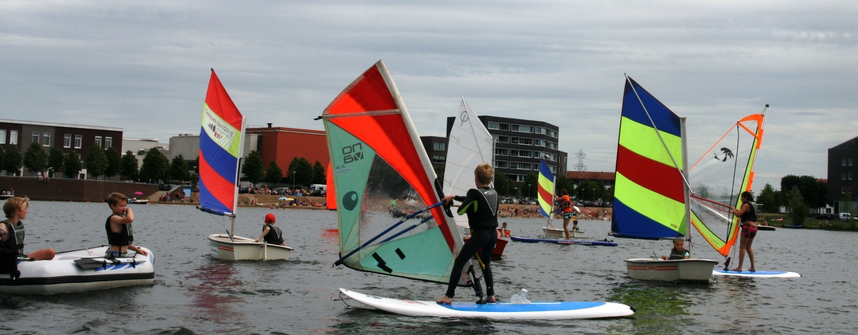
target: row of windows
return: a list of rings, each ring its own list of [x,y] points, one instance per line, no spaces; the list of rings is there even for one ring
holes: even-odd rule
[[[853,166],[853,159],[851,158],[848,159],[844,158],[842,160],[842,166],[849,166]],[[848,165],[847,164],[848,162]]]
[[[546,147],[550,149],[557,149],[557,143],[540,139],[536,139],[525,137],[508,136],[500,135],[493,135],[495,143],[507,143],[523,145],[531,145],[535,146]]]
[[[540,163],[517,162],[513,161],[505,161],[497,160],[494,164],[495,168],[502,169],[527,170],[538,171]],[[556,166],[550,166],[551,173],[556,173]]]
[[[33,142],[41,144],[43,146],[47,147],[51,146],[52,133],[46,132],[36,132],[34,131],[31,138]],[[112,137],[95,136],[95,143],[105,148],[112,147]],[[9,132],[8,143],[12,145],[18,145],[18,130],[10,130]],[[72,134],[64,134],[63,145],[64,148],[72,148]],[[82,135],[76,134],[74,137],[74,149],[82,149]],[[0,144],[7,144],[6,129],[0,129]]]
[[[853,172],[842,172],[842,180],[853,180]]]
[[[488,121],[488,129],[497,130],[508,131],[546,135],[553,138],[557,138],[557,132],[554,130],[539,126],[525,125],[504,123],[492,121]]]
[[[557,155],[549,152],[537,151],[524,150],[504,148],[495,148],[495,156],[509,156],[513,157],[534,158],[544,158],[549,161],[556,162],[557,160]]]
[[[18,143],[18,131],[16,130],[10,130],[9,132],[8,143],[12,145],[17,145]],[[0,144],[6,144],[7,142],[7,130],[5,129],[0,129]]]

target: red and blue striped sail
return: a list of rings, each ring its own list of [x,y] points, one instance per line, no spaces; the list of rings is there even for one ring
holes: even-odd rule
[[[214,71],[212,71],[202,115],[202,124],[200,134],[199,168],[200,208],[205,211],[220,215],[234,215],[237,204],[238,192],[237,184],[243,136],[246,125],[246,121],[233,102]]]
[[[549,218],[551,218],[553,203],[553,199],[555,184],[555,178],[549,167],[543,159],[540,164],[537,185],[539,211],[542,216]]]
[[[616,236],[651,239],[683,237],[687,232],[687,225],[685,221],[685,185],[682,173],[682,134],[680,118],[632,79],[626,76],[617,154],[612,232]]]

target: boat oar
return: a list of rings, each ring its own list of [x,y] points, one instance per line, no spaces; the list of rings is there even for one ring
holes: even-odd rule
[[[369,240],[365,242],[358,247],[343,256],[334,263],[332,267],[342,264],[344,260],[366,247],[379,238],[383,236],[403,223],[408,220],[426,211],[444,204],[444,202],[442,201],[437,203],[430,206],[424,208],[406,216],[401,219],[388,228]],[[398,233],[401,234],[402,232]]]

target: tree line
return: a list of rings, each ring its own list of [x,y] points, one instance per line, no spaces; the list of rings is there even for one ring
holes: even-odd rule
[[[308,160],[302,157],[295,157],[290,163],[287,170],[284,172],[275,161],[269,162],[266,169],[260,152],[253,149],[244,160],[241,169],[244,179],[254,184],[265,182],[271,184],[276,184],[285,182],[298,186],[314,184],[326,184],[326,169],[317,161],[311,165]]]
[[[17,175],[23,166],[32,174],[38,172],[47,173],[52,172],[55,178],[60,172],[65,178],[77,178],[78,174],[85,168],[88,175],[95,179],[101,179],[110,178],[119,175],[121,180],[130,180],[144,182],[156,182],[169,179],[176,180],[194,180],[196,175],[189,172],[187,163],[182,155],[178,155],[170,161],[156,148],[152,148],[146,153],[141,166],[133,153],[129,150],[122,156],[115,147],[103,148],[95,142],[88,148],[86,158],[82,161],[76,150],[71,150],[64,154],[59,148],[53,147],[46,150],[40,143],[33,142],[23,154],[15,147],[0,148],[0,169],[11,175]]]

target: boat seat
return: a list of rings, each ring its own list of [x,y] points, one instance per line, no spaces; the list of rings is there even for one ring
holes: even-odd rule
[[[18,256],[17,252],[13,251],[0,251],[0,275],[7,274],[13,279],[16,279],[20,277],[20,271],[17,270]]]

